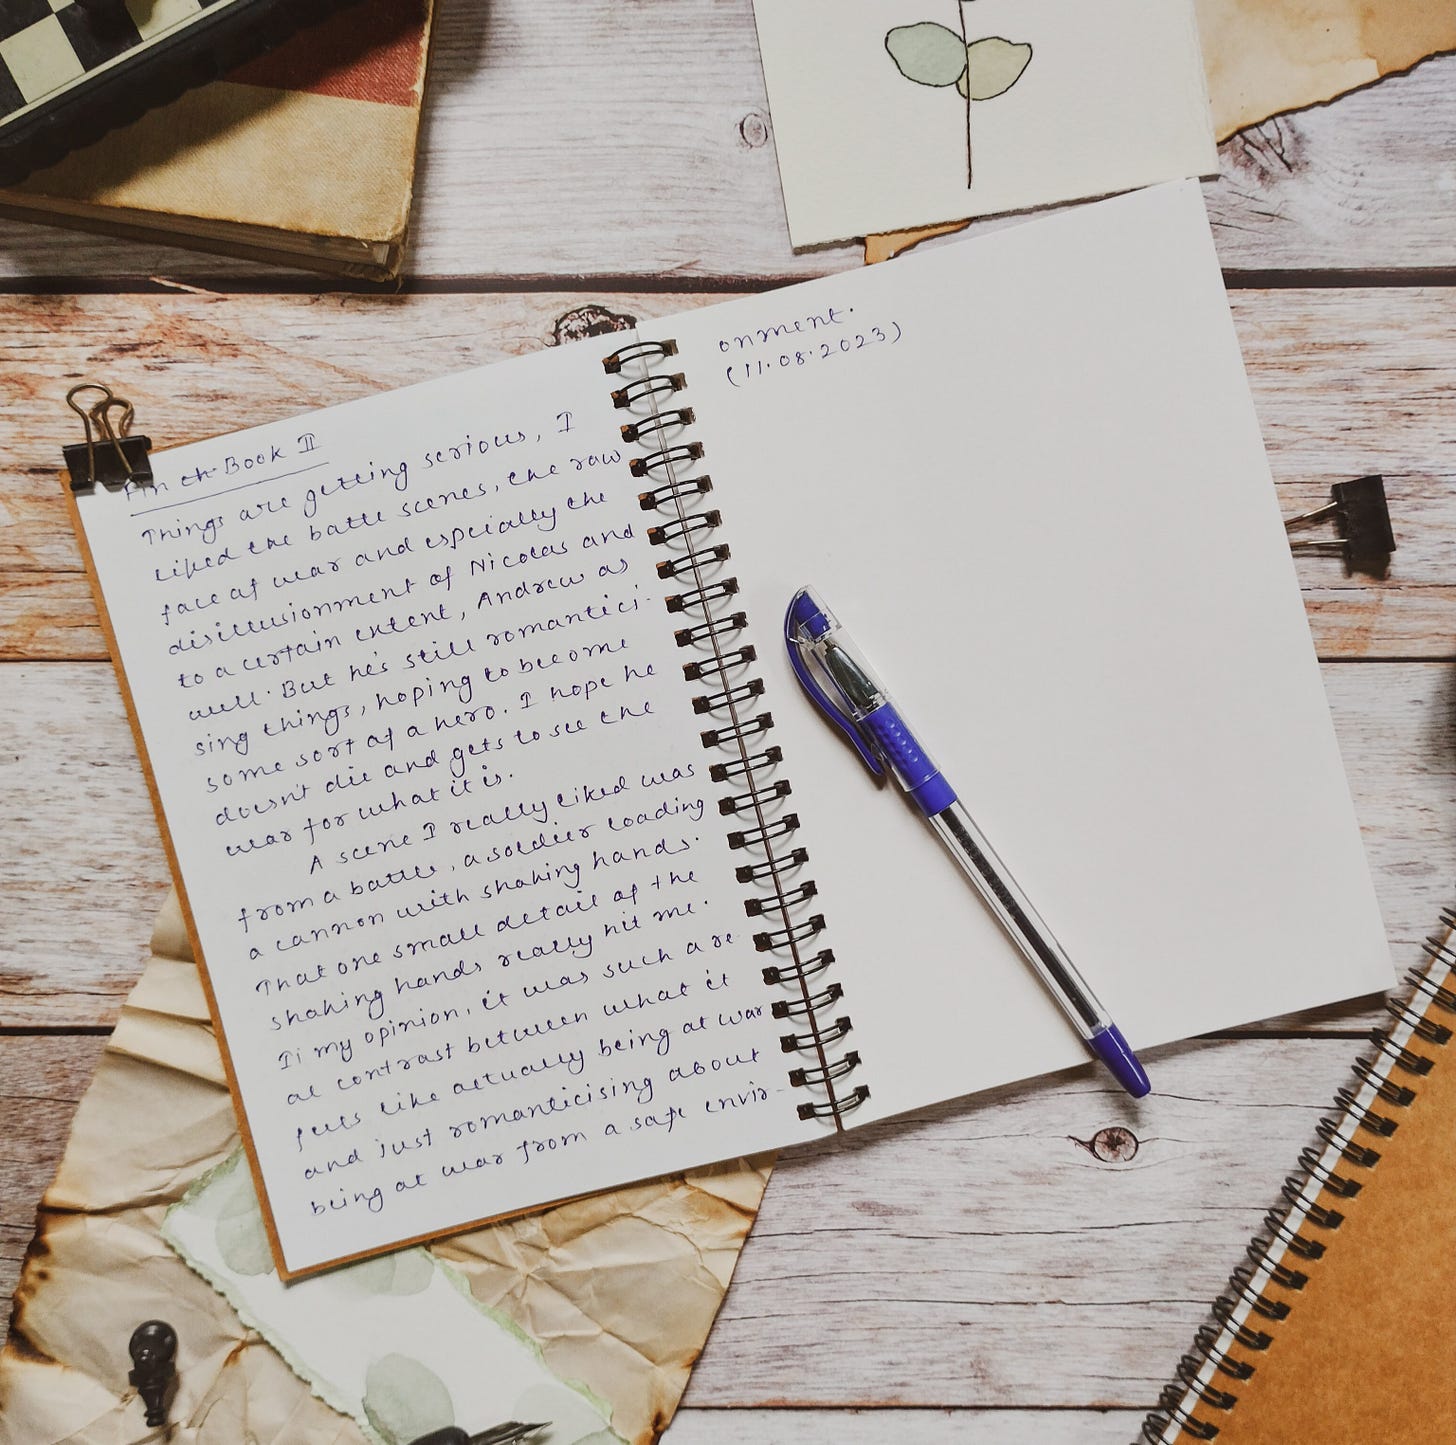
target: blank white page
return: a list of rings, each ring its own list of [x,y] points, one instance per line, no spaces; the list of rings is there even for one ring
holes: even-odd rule
[[[878,791],[856,756],[801,695],[784,659],[782,612],[796,587],[814,583],[870,660],[1004,860],[1136,1048],[1379,989],[1392,982],[1388,952],[1199,192],[1191,182],[1138,193],[877,267],[670,320],[757,642],[858,1050],[876,1116],[1087,1060],[1088,1054],[931,834],[891,785]]]

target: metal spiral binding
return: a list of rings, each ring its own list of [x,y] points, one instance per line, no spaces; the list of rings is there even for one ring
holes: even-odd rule
[[[793,790],[782,773],[782,749],[758,742],[774,726],[771,712],[757,710],[764,683],[750,674],[758,653],[740,636],[749,625],[746,613],[730,608],[739,584],[728,572],[730,547],[713,539],[723,523],[718,509],[688,510],[713,489],[710,476],[701,469],[705,447],[685,434],[696,421],[694,410],[675,399],[688,386],[684,374],[660,369],[678,351],[675,340],[636,341],[604,358],[604,371],[623,380],[611,393],[612,404],[632,417],[620,428],[624,442],[645,449],[628,463],[631,475],[647,482],[638,504],[663,519],[647,529],[648,542],[670,553],[655,569],[660,579],[681,582],[683,589],[664,598],[667,612],[690,619],[673,633],[676,643],[690,658],[682,666],[685,680],[706,688],[690,700],[694,712],[713,723],[700,734],[704,749],[716,755],[708,771],[713,782],[733,785],[717,802],[720,815],[743,819],[745,826],[728,832],[728,847],[749,859],[734,870],[737,881],[767,890],[743,900],[746,916],[764,921],[752,938],[756,949],[780,960],[763,969],[764,984],[778,990],[771,1016],[790,1021],[794,1031],[780,1036],[782,1052],[805,1055],[810,1063],[787,1072],[790,1085],[811,1095],[797,1110],[800,1120],[826,1119],[842,1130],[842,1117],[869,1098],[868,1086],[841,1083],[861,1065],[858,1052],[830,1053],[853,1028],[848,1014],[827,1015],[842,999],[842,986],[818,978],[835,960],[831,949],[809,949],[827,927],[823,914],[808,911],[818,886],[803,875],[809,853],[792,841],[800,820],[785,804]]]
[[[1400,1119],[1375,1109],[1376,1100],[1397,1110],[1409,1107],[1419,1094],[1419,1082],[1435,1067],[1436,1057],[1412,1045],[1446,1048],[1456,1031],[1427,1012],[1435,1007],[1456,1018],[1456,951],[1451,934],[1456,928],[1456,910],[1446,909],[1440,917],[1448,935],[1425,940],[1426,965],[1406,974],[1411,991],[1405,1000],[1386,1003],[1394,1021],[1389,1028],[1371,1031],[1376,1054],[1355,1061],[1355,1086],[1337,1091],[1337,1112],[1321,1120],[1317,1131],[1325,1147],[1311,1146],[1299,1155],[1300,1171],[1289,1176],[1280,1190],[1286,1203],[1265,1216],[1266,1234],[1255,1237],[1212,1310],[1213,1322],[1202,1327],[1141,1429],[1147,1445],[1169,1445],[1176,1440],[1214,1441],[1221,1431],[1217,1416],[1235,1409],[1240,1396],[1226,1384],[1248,1380],[1258,1369],[1257,1357],[1277,1344],[1277,1334],[1262,1327],[1265,1321],[1276,1324],[1298,1309],[1298,1299],[1282,1299],[1268,1293],[1271,1284],[1295,1297],[1307,1284],[1327,1246],[1305,1230],[1336,1231],[1345,1219],[1339,1209],[1316,1202],[1315,1194],[1343,1201],[1358,1195],[1363,1182],[1356,1172],[1378,1168],[1383,1145],[1400,1127]],[[1415,1082],[1413,1088],[1391,1077],[1397,1070]],[[1358,1130],[1375,1140],[1370,1146],[1356,1137]]]

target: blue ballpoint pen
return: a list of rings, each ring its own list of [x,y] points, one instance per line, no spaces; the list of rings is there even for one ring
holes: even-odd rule
[[[814,703],[847,737],[875,777],[889,771],[961,867],[1093,1053],[1132,1097],[1142,1097],[1151,1090],[1147,1075],[1115,1024],[971,819],[947,780],[913,735],[900,712],[823,602],[807,587],[794,595],[784,621],[790,664]]]

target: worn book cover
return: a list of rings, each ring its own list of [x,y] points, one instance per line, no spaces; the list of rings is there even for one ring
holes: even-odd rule
[[[7,190],[0,190],[0,211],[9,216],[373,279],[391,279],[400,269],[410,209],[433,0],[362,0],[243,67],[164,106]]]

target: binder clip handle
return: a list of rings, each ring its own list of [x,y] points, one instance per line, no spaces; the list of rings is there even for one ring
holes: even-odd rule
[[[115,395],[109,387],[97,382],[83,382],[71,388],[66,395],[67,405],[82,418],[86,441],[63,447],[63,456],[69,473],[71,490],[76,493],[91,491],[98,482],[110,488],[151,482],[150,438],[129,435],[135,409],[128,400]],[[85,392],[99,392],[100,398],[87,407],[77,399]],[[112,412],[120,412],[118,420],[113,423]]]
[[[1348,574],[1361,573],[1380,579],[1388,575],[1391,555],[1396,548],[1382,476],[1375,474],[1335,483],[1331,488],[1331,502],[1313,511],[1285,519],[1286,532],[1333,519],[1338,540],[1291,541],[1291,549],[1297,552],[1337,556],[1343,558]]]

